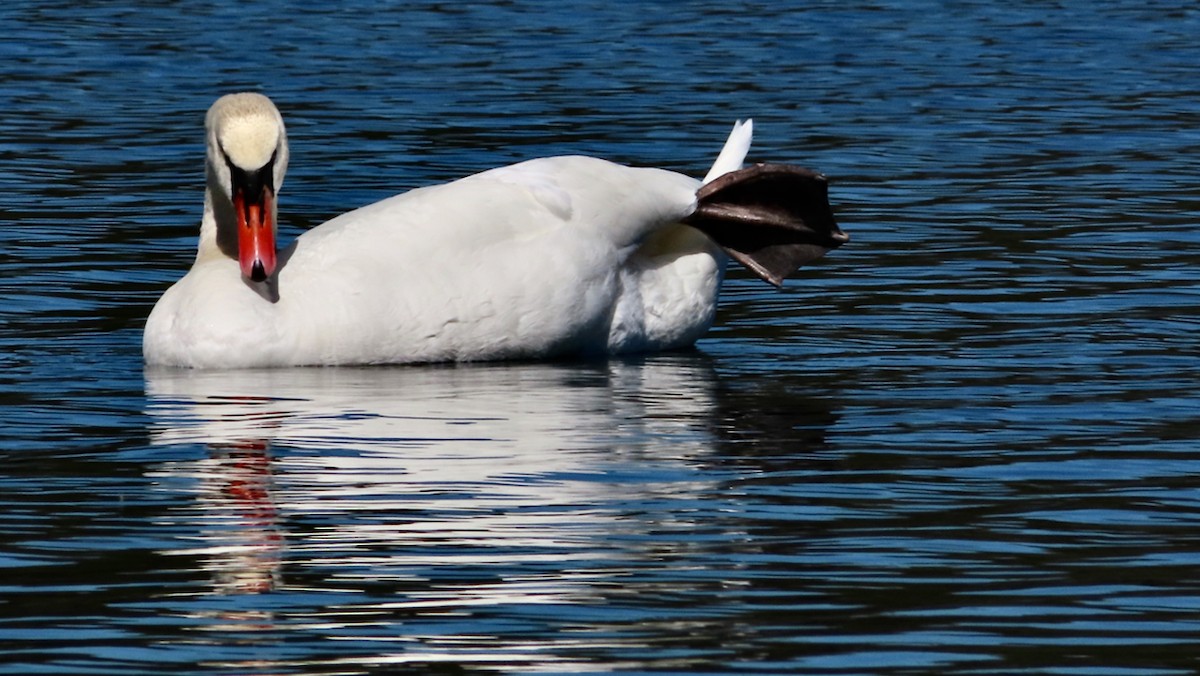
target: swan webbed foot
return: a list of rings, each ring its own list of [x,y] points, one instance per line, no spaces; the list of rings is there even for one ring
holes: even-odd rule
[[[783,279],[803,265],[819,258],[829,251],[845,243],[849,238],[837,225],[828,201],[828,181],[822,174],[803,168],[778,164],[760,164],[727,173],[701,187],[697,194],[697,209],[684,222],[704,232],[729,254],[757,276],[777,287],[782,286]]]

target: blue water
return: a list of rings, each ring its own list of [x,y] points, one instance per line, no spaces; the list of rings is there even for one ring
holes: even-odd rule
[[[1159,2],[542,3],[538,2],[352,4],[80,2],[25,1],[0,7],[0,662],[0,674],[766,673],[1189,674],[1200,670],[1200,394],[1200,196],[1200,10]],[[714,329],[692,352],[592,363],[206,373],[143,371],[139,333],[154,299],[191,264],[202,201],[203,113],[218,95],[243,88],[264,91],[283,109],[294,155],[281,199],[285,240],[335,214],[397,192],[542,154],[582,153],[703,175],[734,119],[756,119],[755,160],[800,163],[828,174],[835,211],[853,240],[777,290],[734,270]]]

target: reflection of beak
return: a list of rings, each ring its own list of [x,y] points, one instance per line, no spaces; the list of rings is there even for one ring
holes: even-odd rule
[[[212,541],[211,558],[205,566],[212,571],[215,590],[221,593],[251,594],[268,592],[275,588],[279,580],[282,556],[286,543],[278,522],[279,516],[272,492],[272,470],[269,443],[261,439],[246,439],[227,444],[211,444],[212,458],[218,462],[214,478],[203,494],[205,507],[229,522],[231,527],[212,531],[205,536]]]
[[[257,172],[233,171],[233,201],[237,218],[239,261],[243,276],[254,282],[263,282],[276,271],[275,225],[273,221],[273,203],[274,197],[270,173],[273,167],[269,164]]]

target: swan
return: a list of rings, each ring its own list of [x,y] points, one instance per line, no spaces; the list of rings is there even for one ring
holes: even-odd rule
[[[742,166],[752,135],[752,122],[737,123],[704,182],[669,170],[628,167],[591,157],[569,156],[536,159],[487,171],[444,184],[416,189],[340,215],[302,234],[283,250],[276,248],[278,199],[289,157],[284,120],[272,100],[258,93],[236,93],[219,97],[206,114],[206,192],[196,257],[191,269],[162,295],[146,320],[142,352],[147,365],[212,369],[552,358],[661,350],[689,346],[711,326],[728,257],[777,287],[793,270],[847,241],[828,206],[826,178],[812,171],[784,165]]]

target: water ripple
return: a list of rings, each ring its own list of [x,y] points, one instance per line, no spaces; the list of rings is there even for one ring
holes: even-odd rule
[[[425,673],[432,671],[746,673],[1195,673],[1199,491],[1195,441],[1200,434],[1196,177],[1200,12],[1167,2],[941,3],[603,3],[383,3],[368,11],[341,5],[34,2],[0,8],[0,70],[0,180],[6,216],[0,235],[1,570],[0,673]],[[714,329],[695,352],[601,363],[202,374],[142,373],[139,329],[156,296],[191,263],[202,198],[203,111],[219,93],[244,88],[267,90],[284,110],[295,155],[282,201],[285,239],[342,211],[402,190],[541,154],[579,153],[702,174],[734,119],[756,118],[754,159],[803,163],[830,175],[835,212],[854,240],[777,291],[733,270]]]

